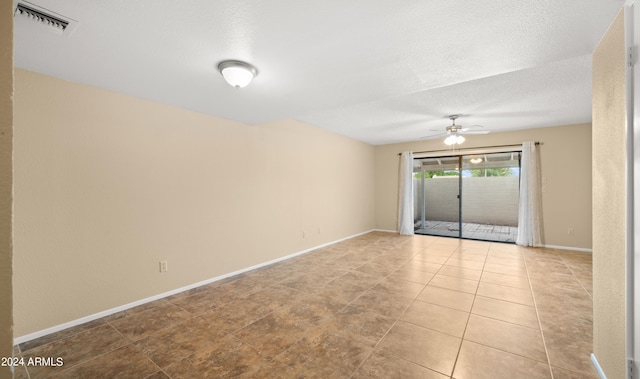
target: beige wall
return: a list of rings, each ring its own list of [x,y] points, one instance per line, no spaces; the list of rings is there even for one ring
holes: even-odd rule
[[[468,136],[464,148],[511,144],[520,144],[525,141],[540,141],[541,175],[547,180],[546,191],[542,195],[543,243],[547,245],[591,249],[591,243],[591,124],[586,124],[571,125],[502,133]],[[441,139],[377,146],[375,152],[376,190],[376,228],[388,230],[397,230],[398,153],[404,151],[431,151],[446,148]],[[568,234],[569,227],[575,230],[573,235]]]
[[[11,357],[13,341],[12,318],[12,199],[12,162],[13,88],[13,50],[12,46],[13,36],[13,4],[9,1],[0,2],[0,357]],[[8,367],[0,367],[0,378],[10,378],[11,374]]]
[[[128,303],[255,265],[372,229],[374,225],[374,147],[291,120],[256,126],[249,126],[16,69],[15,109],[15,203],[14,308],[16,337],[24,335]],[[158,261],[167,259],[169,272],[159,274]]]
[[[625,378],[625,236],[626,226],[625,219],[626,199],[625,164],[626,160],[625,113],[625,69],[624,20],[621,12],[599,44],[593,55],[593,213],[599,215],[593,219],[593,290],[594,354],[608,378]]]

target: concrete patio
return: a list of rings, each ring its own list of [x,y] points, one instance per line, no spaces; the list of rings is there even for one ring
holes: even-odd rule
[[[462,238],[475,239],[502,242],[515,243],[517,235],[518,228],[511,226],[493,225],[464,222],[462,224]],[[435,235],[439,236],[460,237],[459,230],[460,226],[458,222],[442,221],[425,221],[425,228],[421,228],[421,222],[417,222],[415,232],[417,234]]]

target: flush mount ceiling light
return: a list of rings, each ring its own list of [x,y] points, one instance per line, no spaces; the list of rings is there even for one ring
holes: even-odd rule
[[[253,66],[245,62],[233,60],[229,60],[218,63],[218,69],[228,84],[236,88],[242,88],[248,85],[251,81],[258,73],[257,69]]]

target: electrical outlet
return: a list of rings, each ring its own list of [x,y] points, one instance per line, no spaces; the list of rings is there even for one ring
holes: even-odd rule
[[[159,265],[160,272],[164,272],[168,271],[168,262],[166,261],[161,261],[160,260]]]

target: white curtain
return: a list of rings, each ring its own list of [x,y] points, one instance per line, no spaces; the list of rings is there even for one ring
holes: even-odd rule
[[[398,224],[398,230],[401,235],[414,235],[414,223],[413,178],[413,152],[402,152],[400,161],[399,184]]]
[[[540,233],[540,186],[538,162],[539,161],[537,148],[535,142],[523,142],[521,162],[520,183],[519,209],[518,226],[518,233],[516,241],[517,245],[526,246],[541,246]]]

